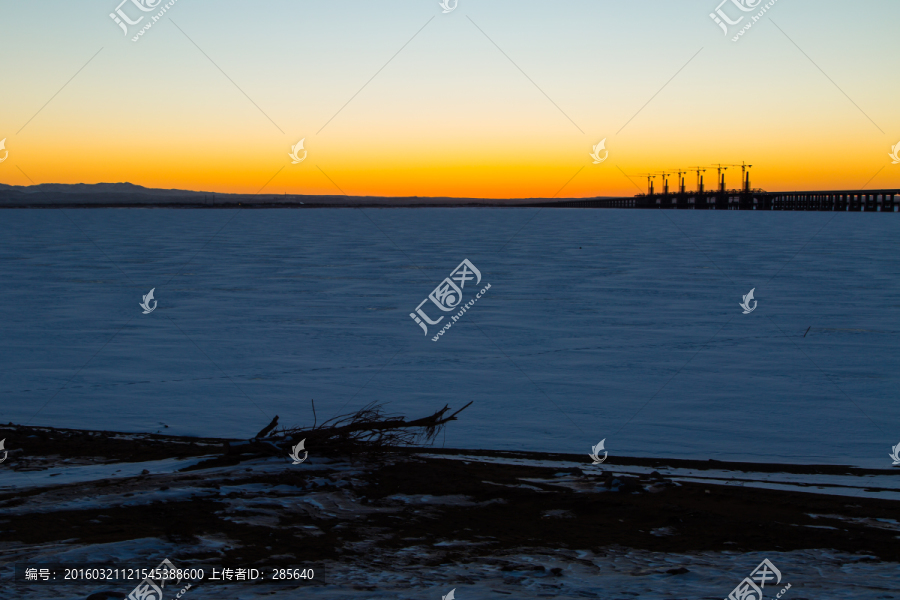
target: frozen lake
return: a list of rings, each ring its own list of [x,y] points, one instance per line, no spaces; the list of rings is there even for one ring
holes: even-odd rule
[[[603,437],[610,455],[857,465],[890,468],[890,447],[900,442],[900,258],[900,220],[879,213],[719,212],[478,208],[474,209],[168,210],[156,209],[0,210],[0,421],[34,425],[229,437],[251,437],[277,413],[284,425],[311,425],[310,399],[315,398],[319,421],[374,401],[389,402],[390,411],[414,417],[475,401],[437,442],[449,447],[538,450],[586,454]],[[436,343],[430,339],[449,318],[425,334],[409,315],[466,258],[483,274],[477,289],[471,280],[463,290],[465,302],[488,283],[492,286]],[[153,287],[159,308],[144,316],[138,303]],[[738,304],[753,287],[758,309],[745,316]],[[432,320],[442,313],[429,301],[422,307]]]

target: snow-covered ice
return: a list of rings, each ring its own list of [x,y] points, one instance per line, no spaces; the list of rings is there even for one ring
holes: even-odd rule
[[[446,446],[584,453],[603,438],[611,455],[853,465],[888,469],[890,447],[900,442],[900,347],[900,224],[894,214],[854,213],[594,210],[480,209],[178,210],[4,210],[0,222],[0,421],[34,425],[247,438],[278,414],[285,425],[312,424],[310,400],[315,398],[319,421],[374,401],[390,402],[390,411],[414,417],[475,401],[437,442]],[[466,257],[493,287],[435,344],[408,315]],[[737,304],[753,287],[759,308],[745,316]],[[159,307],[146,316],[137,304],[152,287]]]

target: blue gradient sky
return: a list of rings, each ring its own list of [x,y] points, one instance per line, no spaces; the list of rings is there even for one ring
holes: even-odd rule
[[[900,2],[779,2],[735,44],[708,18],[717,1],[648,2],[459,0],[458,9],[443,15],[436,0],[367,2],[302,0],[256,2],[180,0],[135,44],[108,17],[119,1],[19,2],[0,0],[0,35],[7,56],[0,67],[0,135],[11,155],[0,167],[0,184],[130,182],[148,186],[234,192],[313,193],[487,197],[631,195],[647,180],[627,175],[719,162],[754,164],[753,185],[767,189],[847,189],[900,187],[900,165],[892,165],[887,153],[900,141],[900,55],[896,42]],[[286,154],[303,137],[309,157],[294,166]],[[604,137],[610,156],[595,166],[587,153]]]

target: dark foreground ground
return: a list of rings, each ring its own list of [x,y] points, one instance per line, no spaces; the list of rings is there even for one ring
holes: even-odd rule
[[[732,482],[693,482],[659,472],[683,469],[740,472],[748,466],[684,461],[612,458],[596,467],[585,457],[499,452],[408,450],[340,456],[311,456],[300,466],[270,458],[222,455],[224,440],[0,426],[10,455],[0,471],[0,546],[6,564],[47,555],[36,550],[56,547],[103,548],[130,540],[155,539],[179,566],[223,564],[268,568],[316,568],[316,579],[303,583],[307,590],[335,583],[323,564],[339,564],[364,570],[410,567],[438,569],[443,565],[491,562],[499,573],[527,570],[547,582],[566,577],[566,568],[520,558],[541,549],[584,551],[598,558],[626,550],[680,556],[701,553],[783,553],[824,548],[862,562],[900,562],[900,532],[895,526],[900,504],[897,500],[746,487]],[[873,473],[844,467],[752,466],[755,472],[862,477]],[[63,466],[70,470],[101,466],[108,471],[47,484],[45,472]],[[661,577],[683,577],[692,572],[687,560],[658,568]],[[160,468],[158,460],[189,457],[184,466]],[[131,475],[125,467],[115,474],[113,466],[153,465]],[[70,586],[66,597],[83,597]],[[361,583],[354,588],[363,591],[377,588]],[[125,597],[113,589],[108,598]],[[89,556],[101,561],[102,550]],[[629,475],[628,468],[647,471]]]

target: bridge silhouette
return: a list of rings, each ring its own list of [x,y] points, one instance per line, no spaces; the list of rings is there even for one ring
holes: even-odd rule
[[[630,198],[603,198],[544,202],[530,206],[569,208],[619,208],[652,209],[724,210],[840,211],[859,212],[900,212],[900,189],[881,190],[790,191],[780,192],[769,192],[762,190],[736,190],[640,194]]]

